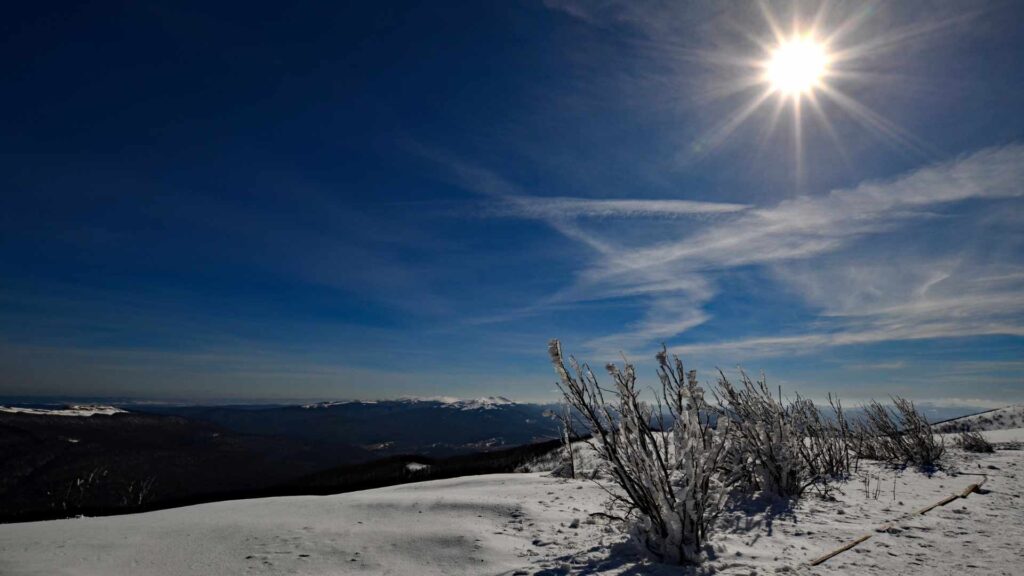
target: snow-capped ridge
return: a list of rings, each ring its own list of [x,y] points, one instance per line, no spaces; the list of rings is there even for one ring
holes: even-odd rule
[[[393,400],[355,400],[327,401],[302,405],[301,408],[308,409],[323,409],[346,405],[371,405],[390,402],[406,404],[429,403],[435,403],[440,404],[447,408],[452,408],[462,410],[490,410],[505,406],[512,406],[518,403],[502,396],[489,396],[472,399],[463,399],[447,396],[434,396],[430,397],[403,397]]]
[[[345,400],[341,401],[327,401],[302,405],[301,408],[308,409],[319,409],[330,408],[336,406],[356,404],[361,405],[370,405],[377,404],[377,401],[373,400],[359,401],[361,400]]]
[[[453,407],[457,407],[462,410],[474,410],[479,409],[488,410],[497,408],[501,406],[507,406],[516,404],[515,402],[507,398],[500,396],[489,396],[470,400],[463,400],[457,401],[451,404]]]
[[[74,416],[85,417],[97,415],[103,415],[107,416],[120,413],[126,413],[126,411],[113,406],[103,405],[68,405],[60,408],[32,408],[0,406],[0,412],[50,416]]]
[[[503,406],[515,405],[517,403],[503,396],[489,396],[472,399],[462,399],[451,397],[440,396],[438,397],[416,398],[407,399],[410,401],[417,402],[437,402],[446,405],[446,407],[456,408],[462,410],[476,410],[480,409],[487,410],[493,409]]]

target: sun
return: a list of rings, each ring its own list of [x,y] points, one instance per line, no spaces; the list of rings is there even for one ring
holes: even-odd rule
[[[758,0],[764,24],[742,32],[738,42],[722,42],[705,56],[707,64],[716,67],[717,73],[708,84],[708,100],[735,103],[736,109],[711,124],[690,146],[687,157],[697,160],[719,148],[744,125],[753,121],[761,123],[758,147],[762,148],[781,126],[789,124],[794,183],[798,191],[803,184],[805,136],[813,128],[816,147],[822,136],[830,139],[847,165],[851,167],[844,140],[849,131],[838,132],[833,125],[834,118],[855,122],[883,141],[906,153],[929,157],[932,146],[857,99],[848,90],[854,86],[860,94],[884,77],[865,68],[886,53],[902,50],[904,44],[922,33],[917,26],[891,29],[884,33],[871,34],[877,11],[852,3],[845,9],[823,1],[815,13],[801,15],[795,8],[788,16],[789,22],[783,22],[771,10],[774,3]],[[900,88],[898,77],[890,73],[885,79],[887,89]],[[928,29],[931,35],[955,21]]]
[[[795,98],[809,94],[820,85],[828,70],[829,56],[824,46],[808,36],[796,36],[781,43],[771,54],[769,59],[765,64],[765,79],[773,90],[783,95]]]

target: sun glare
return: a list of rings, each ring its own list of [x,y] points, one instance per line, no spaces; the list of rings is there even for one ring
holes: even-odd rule
[[[774,90],[786,95],[797,97],[810,93],[819,84],[827,71],[828,57],[824,47],[809,37],[795,37],[776,48],[766,66],[766,78]]]
[[[764,29],[746,32],[748,42],[736,45],[756,48],[756,52],[744,54],[724,48],[708,60],[722,67],[721,81],[708,94],[724,99],[742,94],[748,95],[735,110],[709,129],[692,146],[694,156],[701,156],[720,146],[744,124],[758,118],[763,120],[760,138],[761,146],[778,128],[784,115],[791,121],[794,181],[799,190],[803,176],[804,131],[813,122],[835,144],[840,154],[849,163],[841,138],[832,125],[830,115],[841,114],[886,140],[910,152],[926,155],[929,145],[844,91],[855,83],[863,87],[874,79],[859,60],[869,55],[874,57],[897,48],[917,32],[909,28],[874,37],[863,36],[874,11],[854,9],[845,17],[837,10],[827,14],[827,3],[822,3],[814,15],[791,14],[789,22],[781,22],[772,11],[768,1],[759,1],[765,23]]]

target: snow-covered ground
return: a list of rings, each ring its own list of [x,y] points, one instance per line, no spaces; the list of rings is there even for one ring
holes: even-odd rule
[[[50,416],[79,416],[110,415],[120,413],[124,413],[126,411],[112,406],[98,405],[73,405],[59,408],[31,408],[0,406],[0,412],[17,413]]]
[[[215,503],[134,515],[0,525],[0,575],[373,574],[535,574],[680,574],[678,568],[655,566],[638,557],[618,529],[590,513],[602,511],[606,495],[593,481],[556,479],[543,473],[466,477],[330,496],[272,498]],[[914,471],[896,471],[872,464],[862,465],[861,476],[844,485],[834,501],[809,496],[792,508],[766,502],[750,503],[721,518],[722,532],[714,539],[715,557],[705,568],[719,574],[1019,574],[1024,556],[1024,451],[1002,450],[986,456],[953,451],[954,471],[930,476]],[[976,483],[987,475],[983,492],[900,522],[886,532],[875,532],[876,528]],[[866,533],[875,534],[870,540],[818,567],[806,567],[808,561]],[[1000,432],[1007,440],[1024,440],[1024,429]]]
[[[91,574],[100,575],[139,574],[168,575],[205,574],[498,574],[541,565],[538,556],[596,545],[614,538],[609,534],[588,542],[567,525],[601,508],[601,495],[586,483],[562,481],[537,474],[507,474],[442,480],[326,497],[294,497],[225,502],[126,516],[0,525],[0,575]],[[601,531],[590,525],[587,540]]]

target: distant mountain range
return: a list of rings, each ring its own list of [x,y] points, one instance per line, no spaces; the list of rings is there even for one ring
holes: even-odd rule
[[[321,490],[404,480],[400,473],[411,456],[438,465],[431,475],[443,477],[459,470],[502,471],[521,456],[498,456],[482,467],[477,460],[454,460],[449,464],[437,459],[477,453],[488,453],[558,438],[558,424],[550,415],[550,406],[516,403],[504,398],[443,399],[334,402],[289,406],[41,405],[0,407],[0,521],[64,517],[77,514],[102,514],[304,488],[315,485]]]
[[[488,397],[469,400],[447,398],[328,402],[298,406],[245,407],[231,406],[139,406],[132,409],[154,414],[172,415],[212,423],[236,433],[273,436],[303,441],[346,443],[375,455],[418,454],[439,456],[498,449],[551,439],[558,437],[558,423],[550,416],[552,405],[522,404],[500,397]]]

